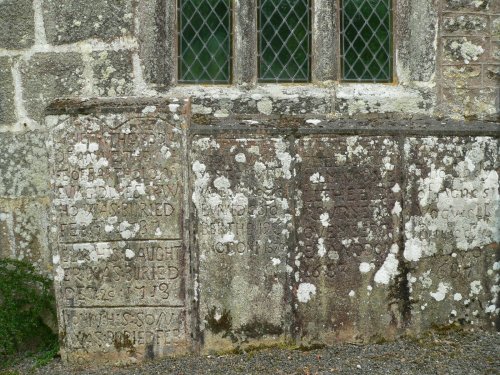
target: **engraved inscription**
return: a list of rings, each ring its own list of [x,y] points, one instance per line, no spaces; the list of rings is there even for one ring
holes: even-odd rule
[[[60,237],[63,242],[81,242],[79,238],[84,238],[88,241],[99,241],[105,238],[109,240],[138,239],[177,239],[182,237],[180,225],[182,194],[182,139],[180,133],[167,126],[160,126],[155,119],[144,119],[126,118],[109,120],[114,122],[107,126],[93,122],[91,118],[78,118],[73,125],[74,131],[64,141],[55,143],[54,161],[55,165],[54,187]]]
[[[183,117],[170,113],[154,113],[154,106],[142,113],[129,112],[92,115],[77,115],[65,119],[52,130],[52,186],[53,190],[52,231],[57,250],[53,257],[60,329],[63,339],[62,358],[71,362],[78,362],[119,360],[127,362],[149,356],[157,356],[188,351],[186,307],[187,258],[182,231],[185,164],[185,129]]]
[[[72,307],[83,306],[124,306],[145,305],[182,306],[184,302],[183,282],[182,273],[184,268],[182,243],[178,241],[138,241],[130,242],[121,241],[87,244],[70,244],[62,247],[61,256],[61,265],[64,275],[62,290],[63,305]]]
[[[498,169],[498,140],[487,137],[470,137],[454,138],[425,137],[405,139],[406,172],[408,203],[404,211],[405,245],[404,258],[409,264],[409,275],[410,297],[412,301],[412,325],[421,329],[429,328],[433,325],[448,325],[456,322],[473,324],[477,327],[489,327],[498,317],[498,227],[499,188]]]
[[[381,288],[386,289],[388,284],[393,284],[398,271],[397,267],[400,242],[399,234],[401,206],[401,186],[397,145],[392,139],[380,137],[307,137],[296,142],[301,161],[298,165],[298,245],[294,263],[295,269],[294,278],[299,318],[304,338],[321,338],[328,342],[334,332],[351,332],[362,328],[361,324],[369,324],[370,317],[360,310],[356,297],[369,295],[371,289]],[[384,327],[373,326],[372,331],[384,331]],[[378,315],[388,315],[384,307]]]
[[[291,156],[286,142],[282,138],[271,139],[249,138],[235,139],[220,137],[197,137],[193,140],[191,160],[193,193],[192,197],[196,216],[195,228],[197,249],[199,256],[199,290],[200,318],[206,320],[224,314],[231,316],[232,326],[222,334],[208,324],[204,324],[205,349],[216,349],[261,339],[281,339],[285,329],[284,318],[286,310],[286,269],[289,237],[292,230],[292,219],[288,192],[291,181]],[[257,334],[246,332],[254,323],[268,328]]]

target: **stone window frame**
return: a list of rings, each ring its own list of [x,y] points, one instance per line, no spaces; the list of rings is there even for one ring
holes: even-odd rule
[[[338,8],[340,0],[312,0],[312,48],[311,81],[306,83],[278,84],[284,86],[317,86],[334,85],[346,87],[354,85],[367,84],[374,86],[398,86],[433,81],[436,73],[436,64],[438,17],[437,7],[432,0],[393,0],[393,75],[396,79],[391,83],[344,82],[340,80],[340,55],[338,39],[339,15]],[[142,61],[144,80],[158,91],[168,91],[177,86],[189,86],[194,87],[198,85],[177,84],[177,0],[149,0],[144,3],[144,12],[139,12],[139,54]],[[233,70],[232,83],[224,85],[199,84],[200,90],[207,86],[220,87],[251,87],[277,84],[258,82],[257,36],[257,0],[233,1]],[[428,31],[426,33],[412,32],[415,28]],[[243,38],[242,34],[253,35],[253,38]],[[151,34],[152,29],[157,32]]]

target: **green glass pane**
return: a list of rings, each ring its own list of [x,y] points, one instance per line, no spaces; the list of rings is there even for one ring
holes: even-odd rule
[[[259,80],[275,82],[308,82],[310,74],[310,0],[260,0],[259,5]]]
[[[229,83],[231,74],[231,0],[179,0],[179,81],[186,83]]]
[[[392,82],[392,44],[391,35],[392,23],[391,0],[342,0],[341,26],[342,30],[341,39],[343,80],[350,81]]]

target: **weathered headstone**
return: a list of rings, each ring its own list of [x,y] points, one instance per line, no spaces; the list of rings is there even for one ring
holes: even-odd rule
[[[298,158],[297,169],[297,248],[294,260],[294,288],[297,337],[305,344],[324,344],[342,340],[365,340],[390,336],[402,326],[398,311],[399,260],[401,243],[400,228],[402,206],[400,156],[397,140],[391,137],[324,135],[306,136],[296,141]]]
[[[404,259],[409,265],[408,280],[412,305],[411,318],[413,331],[423,331],[434,326],[440,326],[456,323],[465,323],[491,328],[498,316],[498,302],[500,274],[499,215],[498,140],[491,137],[423,137],[406,139],[405,144],[406,205],[404,211],[405,236]]]
[[[129,362],[188,351],[190,346],[190,323],[186,293],[189,281],[188,276],[189,260],[184,229],[186,176],[186,101],[151,100],[147,103],[130,100],[112,102],[106,101],[67,103],[63,102],[53,106],[52,110],[68,114],[47,117],[47,122],[51,129],[53,213],[52,220],[55,278],[63,359],[69,362]]]
[[[283,342],[287,338],[292,319],[290,315],[290,291],[287,285],[287,267],[292,220],[290,194],[292,156],[287,141],[280,137],[256,137],[245,133],[233,138],[219,134],[211,136],[195,136],[192,142],[191,153],[193,214],[194,250],[198,257],[198,268],[197,272],[199,328],[204,351],[222,351],[245,347]]]

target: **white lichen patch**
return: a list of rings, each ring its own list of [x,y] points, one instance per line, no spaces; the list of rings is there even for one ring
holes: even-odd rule
[[[395,193],[399,193],[401,190],[400,185],[397,183],[396,183],[391,190]]]
[[[246,157],[244,153],[239,153],[235,155],[235,158],[236,162],[241,163],[246,163]]]
[[[330,217],[328,213],[322,213],[320,216],[320,221],[323,227],[329,227],[330,225]]]
[[[315,184],[320,183],[324,183],[326,179],[317,172],[312,175],[311,174],[310,178],[309,178],[311,182]]]
[[[321,258],[322,257],[326,254],[327,250],[324,243],[324,239],[319,237],[317,245],[318,250],[318,254]]]
[[[135,256],[135,252],[129,249],[126,249],[125,251],[125,255],[126,259],[130,259],[129,260],[134,258]]]
[[[307,303],[316,293],[316,286],[310,283],[300,283],[297,292],[297,298],[299,302],[303,303]]]
[[[470,291],[469,296],[478,295],[480,294],[483,289],[481,282],[482,281],[476,280],[470,283]]]
[[[448,291],[449,291],[451,287],[448,283],[440,282],[438,286],[438,288],[436,292],[430,292],[431,297],[432,297],[437,301],[439,302],[444,300]]]
[[[375,266],[374,264],[369,264],[371,263],[365,262],[361,262],[359,266],[359,271],[362,273],[367,273],[371,271]],[[371,266],[373,265],[373,267]]]
[[[93,214],[83,209],[78,209],[75,219],[76,224],[80,226],[87,226],[92,222],[93,218]]]
[[[213,184],[215,185],[213,186],[219,190],[225,190],[230,188],[231,186],[229,179],[224,176],[220,176],[215,179]]]
[[[292,157],[287,151],[287,143],[280,139],[275,140],[275,153],[277,158],[281,164],[281,169],[283,174],[283,178],[287,179],[291,179],[292,175],[291,174],[291,169]]]
[[[402,210],[402,208],[400,202],[396,201],[393,208],[391,212],[394,216],[395,215],[399,216],[401,214]]]
[[[447,44],[447,48],[451,55],[456,59],[463,60],[464,64],[469,64],[471,61],[475,61],[485,52],[483,47],[475,44],[465,38],[453,40]]]
[[[119,224],[119,228],[120,236],[124,239],[129,239],[133,237],[138,233],[140,229],[140,225],[138,224],[131,224],[127,221],[124,221]]]
[[[397,276],[399,272],[398,269],[399,262],[395,255],[395,254],[390,253],[387,257],[380,269],[375,273],[374,281],[379,284],[387,284]]]

